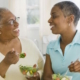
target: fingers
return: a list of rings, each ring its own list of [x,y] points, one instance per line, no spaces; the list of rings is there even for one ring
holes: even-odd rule
[[[34,77],[39,76],[40,76],[38,72],[37,71],[34,75]]]
[[[15,55],[19,56],[19,53],[17,52],[15,52]]]
[[[27,80],[39,80],[39,77],[35,76],[37,77],[27,77]]]
[[[14,52],[15,54],[15,55],[19,56],[19,53],[14,50],[14,49],[13,47],[11,51],[13,55]]]
[[[80,72],[80,64],[79,60],[76,60],[73,64],[73,61],[69,67],[69,70],[72,72]]]
[[[14,50],[14,48],[12,48],[12,50],[8,52],[5,58],[8,63],[11,64],[16,64],[19,60],[19,53]]]
[[[40,77],[38,72],[35,72],[37,73],[32,76],[34,77],[27,77],[28,80],[40,80]]]
[[[36,77],[27,77],[28,80],[36,80]]]
[[[80,62],[77,60],[74,64],[74,71],[76,72],[80,71]]]
[[[12,51],[13,53],[14,49],[13,47],[11,51]]]

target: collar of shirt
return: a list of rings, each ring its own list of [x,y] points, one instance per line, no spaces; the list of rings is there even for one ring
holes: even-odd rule
[[[61,36],[59,36],[59,37],[56,41],[52,41],[49,47],[50,48],[54,48],[56,50],[60,50],[60,40]],[[67,45],[71,45],[71,46],[76,44],[80,44],[80,32],[78,31],[77,31],[71,43]]]

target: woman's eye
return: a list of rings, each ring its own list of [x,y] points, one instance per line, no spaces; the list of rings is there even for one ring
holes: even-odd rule
[[[13,25],[14,21],[15,20],[10,20],[8,23],[8,24]]]
[[[57,18],[57,16],[53,16],[53,18]]]

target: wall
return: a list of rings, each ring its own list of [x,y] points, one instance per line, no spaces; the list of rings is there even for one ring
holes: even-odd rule
[[[3,7],[8,8],[8,4],[9,4],[8,0],[0,0],[0,7]]]
[[[27,32],[28,30],[27,35],[27,37],[34,41],[37,46],[41,52],[42,54],[42,42],[41,38],[39,34],[39,27],[35,27],[31,28],[28,28]]]

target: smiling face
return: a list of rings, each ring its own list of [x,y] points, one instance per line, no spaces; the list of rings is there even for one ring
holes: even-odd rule
[[[4,11],[2,15],[2,20],[0,22],[0,32],[1,32],[0,36],[3,38],[7,39],[11,39],[19,36],[19,25],[17,21],[16,23],[16,17],[9,11]]]
[[[54,6],[51,11],[51,16],[49,20],[48,21],[51,27],[52,33],[57,34],[61,34],[67,30],[69,26],[67,17],[65,17],[63,13],[59,8],[60,7]]]

